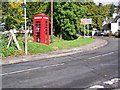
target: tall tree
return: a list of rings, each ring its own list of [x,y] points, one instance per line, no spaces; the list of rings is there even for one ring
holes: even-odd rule
[[[2,2],[0,0],[0,24],[2,21]]]
[[[33,16],[37,14],[44,13],[49,15],[50,17],[50,3],[48,2],[27,2],[27,7],[26,5],[27,9],[27,23],[32,23],[33,21]]]
[[[80,19],[83,15],[84,17],[85,10],[86,12],[85,8],[80,8],[79,3],[75,2],[63,2],[59,3],[61,2],[56,2],[54,5],[55,12],[54,13],[54,20],[56,23],[55,22],[56,29],[56,33],[58,33],[62,31],[63,37],[65,39],[75,39],[76,37],[77,30],[81,29],[80,28]]]
[[[112,17],[114,12],[115,12],[115,5],[113,3],[110,7],[110,17]]]
[[[14,2],[3,2],[3,7],[2,5],[3,9],[3,13],[6,24],[6,26],[5,26],[7,30],[10,30],[12,28],[16,28],[17,30],[20,26],[21,25],[24,23],[23,9],[22,6],[21,8],[22,2],[20,1],[16,2],[18,1]]]
[[[19,26],[24,26],[24,15],[23,6],[23,2],[20,0],[19,0],[15,2],[10,1],[12,2],[3,2],[2,7],[3,13],[2,13],[4,17],[5,23],[6,21],[6,27],[4,27],[8,30],[11,30],[9,29],[14,28],[18,29],[21,27]],[[27,10],[27,26],[28,24],[33,22],[33,16],[36,14],[42,13],[46,13],[46,14],[50,15],[49,8],[50,5],[49,2],[27,2],[26,6]]]
[[[117,13],[120,14],[120,1],[118,2]]]

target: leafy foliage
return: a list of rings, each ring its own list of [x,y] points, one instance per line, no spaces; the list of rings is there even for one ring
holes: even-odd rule
[[[56,2],[54,5],[54,12],[55,10],[54,15],[54,20],[56,24],[55,23],[56,29],[56,34],[60,32],[60,30],[62,30],[63,38],[66,39],[74,39],[76,38],[77,30],[81,29],[80,28],[80,17],[81,19],[83,14],[84,16],[85,12],[84,14],[85,9],[80,8],[79,4],[75,2],[63,2],[59,3],[61,2]],[[81,14],[81,13],[82,11],[82,15],[79,14]]]
[[[56,28],[55,32],[56,36],[58,34],[64,34],[62,35],[64,39],[75,39],[76,37],[77,32],[79,31],[83,32],[84,28],[83,30],[83,25],[81,24],[80,23],[81,18],[92,18],[92,25],[88,25],[90,26],[90,29],[95,28],[100,29],[101,31],[102,27],[102,24],[104,20],[105,17],[111,17],[110,12],[112,13],[112,11],[110,11],[111,6],[111,4],[107,5],[104,5],[100,3],[99,6],[92,2],[56,2],[54,5],[54,14],[55,30]]]
[[[120,13],[120,2],[119,0],[117,8],[117,12]]]
[[[6,26],[4,27],[8,30],[13,29],[11,28],[15,28],[18,29],[22,24],[23,26],[24,21],[23,8],[21,7],[22,3],[23,2],[17,1],[19,2],[3,2],[3,13],[5,20]]]
[[[62,36],[63,39],[69,40],[76,39],[77,37],[76,35],[79,31],[83,33],[84,28],[82,24],[80,24],[80,20],[83,18],[92,18],[92,25],[89,25],[90,29],[95,28],[100,29],[101,31],[102,27],[102,22],[103,22],[105,17],[111,18],[113,12],[113,8],[114,8],[112,4],[103,5],[103,4],[96,5],[93,1],[94,0],[82,0],[86,2],[54,2],[54,23],[55,35],[58,36]],[[20,1],[12,2],[3,2],[2,5],[2,9],[4,20],[5,23],[6,21],[6,27],[4,27],[8,30],[12,28],[14,28],[18,29],[19,27],[24,25],[24,9],[22,8],[23,2],[19,0]],[[33,17],[35,14],[42,13],[48,14],[50,17],[50,2],[27,2],[26,6],[27,12],[27,25],[32,24],[33,20]]]
[[[30,3],[32,2],[27,2],[27,7],[26,5],[27,9],[26,7],[27,11],[27,23],[29,23],[33,22],[33,16],[37,14],[44,13],[50,15],[50,9],[49,11],[50,6],[50,3],[48,2],[34,2]]]
[[[22,51],[18,51],[15,45],[16,44],[12,44],[9,48],[7,48],[8,40],[6,39],[2,39],[2,41],[1,52],[3,57],[10,56],[14,55],[15,56],[19,54],[19,55],[22,54]]]

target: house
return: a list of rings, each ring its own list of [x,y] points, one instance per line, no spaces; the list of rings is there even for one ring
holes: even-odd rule
[[[110,19],[107,19],[107,16],[105,20],[104,19],[103,25],[102,25],[104,30],[107,31],[107,30],[111,30],[111,23],[113,19],[114,18]]]
[[[119,29],[120,25],[119,27],[120,20],[120,15],[117,15],[113,20],[111,23],[111,30],[113,35],[114,35],[118,34],[118,31],[120,28]],[[117,35],[117,36],[118,36],[119,35]]]
[[[118,20],[118,29],[120,32],[120,17]]]
[[[119,14],[115,16],[115,14],[114,14],[112,19],[105,19],[103,23],[103,27],[104,31],[107,31],[105,32],[110,31],[112,32],[112,35],[118,36],[119,35],[120,25],[120,14]]]

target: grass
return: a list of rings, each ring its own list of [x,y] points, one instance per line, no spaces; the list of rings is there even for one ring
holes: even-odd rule
[[[88,44],[89,44],[95,41],[93,38],[85,38],[81,37],[75,40],[69,40],[71,41],[63,40],[58,40],[51,44],[51,46],[56,48],[59,49],[72,48],[85,45]]]
[[[81,37],[75,40],[71,40],[67,41],[68,40],[62,40],[61,38],[61,40],[56,37],[54,37],[54,39],[53,43],[52,43],[49,45],[42,44],[34,42],[33,43],[33,39],[34,38],[30,37],[28,43],[28,54],[31,54],[44,53],[50,52],[56,50],[68,48],[72,48],[81,46],[91,43],[95,41],[93,38],[85,38]],[[19,55],[24,54],[24,38],[19,37],[16,39],[18,39],[20,46],[22,49],[21,51],[18,51],[14,43],[8,48],[6,48],[7,46],[8,40],[2,40],[2,45],[3,43],[2,50],[3,57],[14,56],[15,56]]]
[[[28,45],[28,51],[30,54],[39,53],[44,53],[53,51],[53,48],[50,46],[43,44],[31,42],[29,42]]]

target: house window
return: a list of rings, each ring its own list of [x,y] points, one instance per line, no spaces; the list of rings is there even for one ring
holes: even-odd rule
[[[120,23],[119,21],[119,25],[120,27]]]

